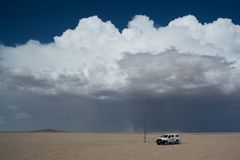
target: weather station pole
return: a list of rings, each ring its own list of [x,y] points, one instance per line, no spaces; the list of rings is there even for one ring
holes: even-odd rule
[[[146,103],[146,99],[144,96],[144,143],[148,142],[147,141],[147,110]]]

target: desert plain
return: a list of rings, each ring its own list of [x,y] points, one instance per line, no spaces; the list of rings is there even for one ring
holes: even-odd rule
[[[156,145],[155,140],[160,133],[148,134],[147,139],[147,143],[143,143],[143,134],[123,134],[113,133],[109,134],[97,133],[0,133],[0,159],[3,160],[236,160],[240,159],[240,133],[181,133],[182,139],[182,143],[177,145]]]

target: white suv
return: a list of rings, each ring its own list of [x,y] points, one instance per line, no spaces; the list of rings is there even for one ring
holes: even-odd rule
[[[171,133],[172,134],[167,134],[161,135],[161,136],[157,138],[156,142],[158,145],[165,144],[177,144],[181,143],[181,138],[179,134]]]

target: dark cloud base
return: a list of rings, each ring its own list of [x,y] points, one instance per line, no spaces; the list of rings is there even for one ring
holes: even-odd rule
[[[0,107],[0,113],[5,116],[1,125],[1,131],[8,130],[27,130],[47,128],[53,128],[70,131],[93,132],[142,132],[144,121],[144,113],[145,109],[144,104],[144,98],[123,101],[117,100],[100,100],[72,95],[73,96],[61,94],[50,97],[35,95],[28,92],[23,93],[21,92],[9,93],[9,91],[4,94],[0,94],[1,102],[1,106],[14,102],[12,105],[16,105],[18,110],[19,111],[30,114],[30,118],[15,119],[14,116],[16,111],[12,111],[5,107]],[[151,131],[171,131],[194,132],[240,131],[240,126],[237,125],[240,120],[239,116],[240,112],[239,105],[240,105],[238,93],[230,95],[219,94],[219,92],[212,89],[206,89],[210,92],[202,91],[207,94],[197,94],[187,97],[186,96],[177,94],[167,95],[163,97],[153,98],[145,97],[145,103],[147,108],[148,130]],[[8,94],[15,95],[9,99]]]

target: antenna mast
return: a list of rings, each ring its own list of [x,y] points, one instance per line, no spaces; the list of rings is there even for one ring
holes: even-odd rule
[[[147,141],[146,138],[147,140],[146,134],[147,136],[147,110],[146,103],[146,99],[144,96],[144,143],[148,142]]]

